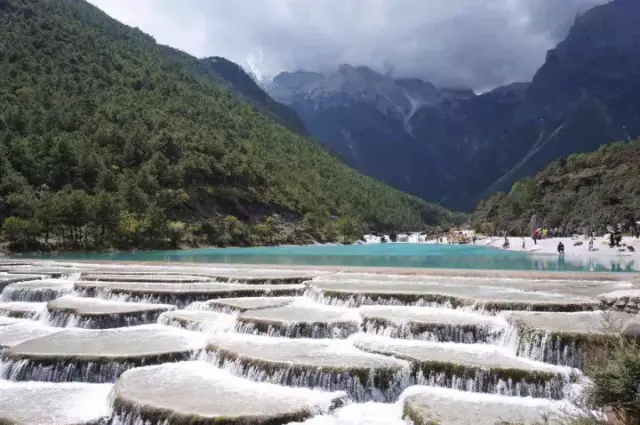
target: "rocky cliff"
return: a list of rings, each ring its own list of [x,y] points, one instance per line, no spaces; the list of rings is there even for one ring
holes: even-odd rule
[[[636,0],[616,0],[595,8],[577,18],[566,38],[547,54],[545,62],[529,83],[513,83],[478,96],[469,90],[439,88],[428,82],[417,79],[399,79],[377,73],[368,68],[343,65],[331,74],[297,72],[279,74],[266,90],[278,100],[291,106],[301,117],[312,136],[344,157],[346,162],[366,173],[408,192],[460,209],[472,209],[480,199],[498,191],[509,189],[513,182],[524,176],[533,175],[553,160],[573,153],[589,151],[614,140],[630,140],[640,134],[640,3]]]

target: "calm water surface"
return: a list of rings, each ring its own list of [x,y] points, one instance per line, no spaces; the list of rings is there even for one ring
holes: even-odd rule
[[[69,260],[94,260],[164,262],[252,263],[259,264],[391,267],[447,268],[474,269],[584,271],[604,271],[627,272],[638,271],[640,265],[631,260],[620,259],[603,261],[567,257],[563,259],[553,255],[535,257],[528,254],[470,245],[441,245],[419,244],[387,243],[388,244],[291,246],[240,248],[214,248],[166,251],[148,251],[105,253],[73,253],[21,256],[29,258]]]

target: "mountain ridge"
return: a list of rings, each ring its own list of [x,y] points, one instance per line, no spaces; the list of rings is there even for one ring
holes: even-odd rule
[[[341,152],[353,166],[400,189],[456,209],[472,210],[479,200],[499,191],[508,190],[512,183],[525,176],[531,176],[555,159],[577,152],[591,151],[612,140],[631,140],[640,134],[640,49],[640,2],[633,0],[616,0],[589,10],[578,17],[564,40],[548,52],[544,63],[529,82],[512,83],[478,95],[469,90],[439,88],[419,79],[395,79],[387,75],[378,74],[368,80],[363,77],[347,87],[335,83],[335,72],[319,77],[334,83],[325,82],[320,94],[301,86],[286,84],[296,73],[279,74],[265,90],[297,111],[315,139]],[[350,156],[350,145],[356,147],[360,157],[383,157],[397,168],[406,161],[405,171],[377,167]],[[332,119],[331,107],[343,115],[357,117],[353,124]],[[407,112],[407,102],[397,95],[399,89],[405,90],[418,106]],[[351,135],[350,141],[340,135],[344,132]],[[318,132],[322,122],[329,127]],[[357,95],[358,89],[369,96]],[[283,87],[290,91],[282,96]],[[351,66],[352,71],[364,68]],[[387,86],[378,83],[383,78]],[[358,98],[366,102],[353,103]],[[362,88],[363,80],[369,83]]]

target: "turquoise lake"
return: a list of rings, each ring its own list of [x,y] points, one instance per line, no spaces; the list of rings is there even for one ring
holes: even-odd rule
[[[568,271],[601,271],[630,272],[639,270],[640,265],[631,260],[620,260],[601,262],[594,259],[584,259],[567,257],[563,259],[555,255],[539,256],[532,256],[528,254],[470,245],[443,245],[392,243],[386,244],[289,246],[242,248],[213,248],[166,251],[147,251],[104,253],[72,253],[22,256],[21,258],[30,258],[68,260],[101,260],[124,261],[167,262],[253,263],[258,264],[391,267],[484,269]]]

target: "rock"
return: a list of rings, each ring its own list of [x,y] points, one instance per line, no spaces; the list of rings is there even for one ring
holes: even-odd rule
[[[281,296],[290,296],[303,294],[306,285],[300,284],[240,284],[213,282],[186,282],[182,283],[168,282],[126,282],[104,281],[79,281],[74,284],[75,289],[84,296],[106,298],[117,296],[126,301],[159,303],[176,305],[180,308],[198,301],[205,301],[217,298],[242,297]]]
[[[206,336],[203,334],[161,325],[143,325],[139,326],[100,330],[92,330],[76,328],[65,328],[55,334],[29,339],[3,351],[3,367],[0,371],[2,378],[17,381],[68,382],[74,381],[98,383],[113,382],[125,370],[143,365],[157,364],[188,359],[196,352],[206,346]],[[0,328],[3,332],[12,325]]]
[[[78,327],[92,329],[104,329],[131,326],[154,323],[158,320],[158,316],[162,313],[177,308],[172,305],[144,303],[135,303],[122,301],[68,296],[64,296],[47,303],[46,307],[48,311],[48,322],[54,326],[65,327]]]
[[[15,323],[0,327],[0,352],[4,349],[10,348],[23,342],[60,332],[64,329],[46,326],[38,322],[27,320],[14,319]]]
[[[503,332],[507,325],[506,321],[498,317],[490,316],[457,310],[428,307],[384,306],[363,306],[359,310],[364,322],[365,332],[397,338],[449,342],[475,343],[479,342],[486,343],[494,339]]]
[[[640,343],[640,319],[632,319],[627,322],[624,326],[622,330],[622,335],[628,338],[635,339],[636,342]]]
[[[188,283],[203,282],[211,279],[206,276],[183,275],[164,273],[133,273],[129,274],[113,273],[105,273],[101,274],[95,273],[83,273],[80,278],[85,281],[119,282],[138,282],[153,283],[158,282],[181,283]]]
[[[501,348],[486,344],[467,344],[406,340],[359,334],[350,339],[355,346],[364,351],[389,356],[408,361],[412,364],[416,382],[420,385],[449,388],[477,393],[497,393],[512,396],[559,399],[563,398],[563,387],[569,380],[571,369],[533,361],[507,353]]]
[[[192,424],[213,425],[234,425],[241,424],[264,425],[281,425],[296,421],[302,421],[314,414],[326,413],[337,404],[341,404],[346,394],[338,392],[323,392],[309,389],[289,388],[267,383],[258,383],[231,375],[229,372],[203,362],[183,362],[132,369],[124,373],[117,382],[114,392],[114,406],[116,423],[142,423],[182,425]]]
[[[33,425],[37,424],[56,425],[95,425],[107,419],[110,415],[109,400],[109,394],[112,388],[111,384],[96,384],[74,383],[56,384],[36,382],[16,382],[0,381],[0,423],[16,425]]]
[[[340,307],[315,304],[307,300],[284,306],[243,312],[238,317],[238,331],[245,333],[276,335],[294,338],[345,338],[359,330],[360,319],[357,310]]]
[[[371,280],[367,281],[315,280],[309,283],[310,294],[320,302],[330,304],[340,304],[352,307],[375,304],[414,306],[428,306],[473,307],[492,311],[499,310],[564,311],[588,311],[599,307],[599,301],[594,298],[576,295],[567,295],[570,290],[566,289],[564,293],[541,292],[546,288],[540,283],[538,287],[526,285],[529,289],[507,291],[497,282],[484,279],[462,279],[454,284],[452,280],[439,282],[435,279],[423,280],[414,277],[412,280]],[[584,289],[576,287],[574,291],[584,293]]]
[[[404,416],[417,425],[429,425],[433,424],[452,425],[477,425],[516,424],[531,425],[541,423],[552,425],[561,425],[563,414],[568,411],[572,413],[568,403],[560,401],[553,401],[545,399],[530,399],[519,397],[510,397],[493,394],[474,394],[472,398],[460,391],[431,387],[421,387],[417,386],[407,389],[407,396],[404,400]],[[547,417],[548,421],[542,419]]]
[[[73,282],[69,280],[57,279],[46,279],[21,282],[14,283],[6,287],[2,293],[2,298],[13,301],[30,302],[43,302],[50,301],[70,292],[73,290]]]
[[[215,299],[200,303],[195,303],[188,306],[188,309],[211,310],[226,313],[241,313],[246,311],[286,306],[301,298],[302,297],[253,297],[225,298]]]
[[[395,400],[409,372],[410,366],[408,362],[378,354],[369,353],[356,349],[349,341],[334,339],[305,339],[229,333],[209,334],[208,360],[220,366],[233,366],[233,372],[248,378],[282,385],[345,391],[356,401],[367,401],[371,400],[388,401]]]

